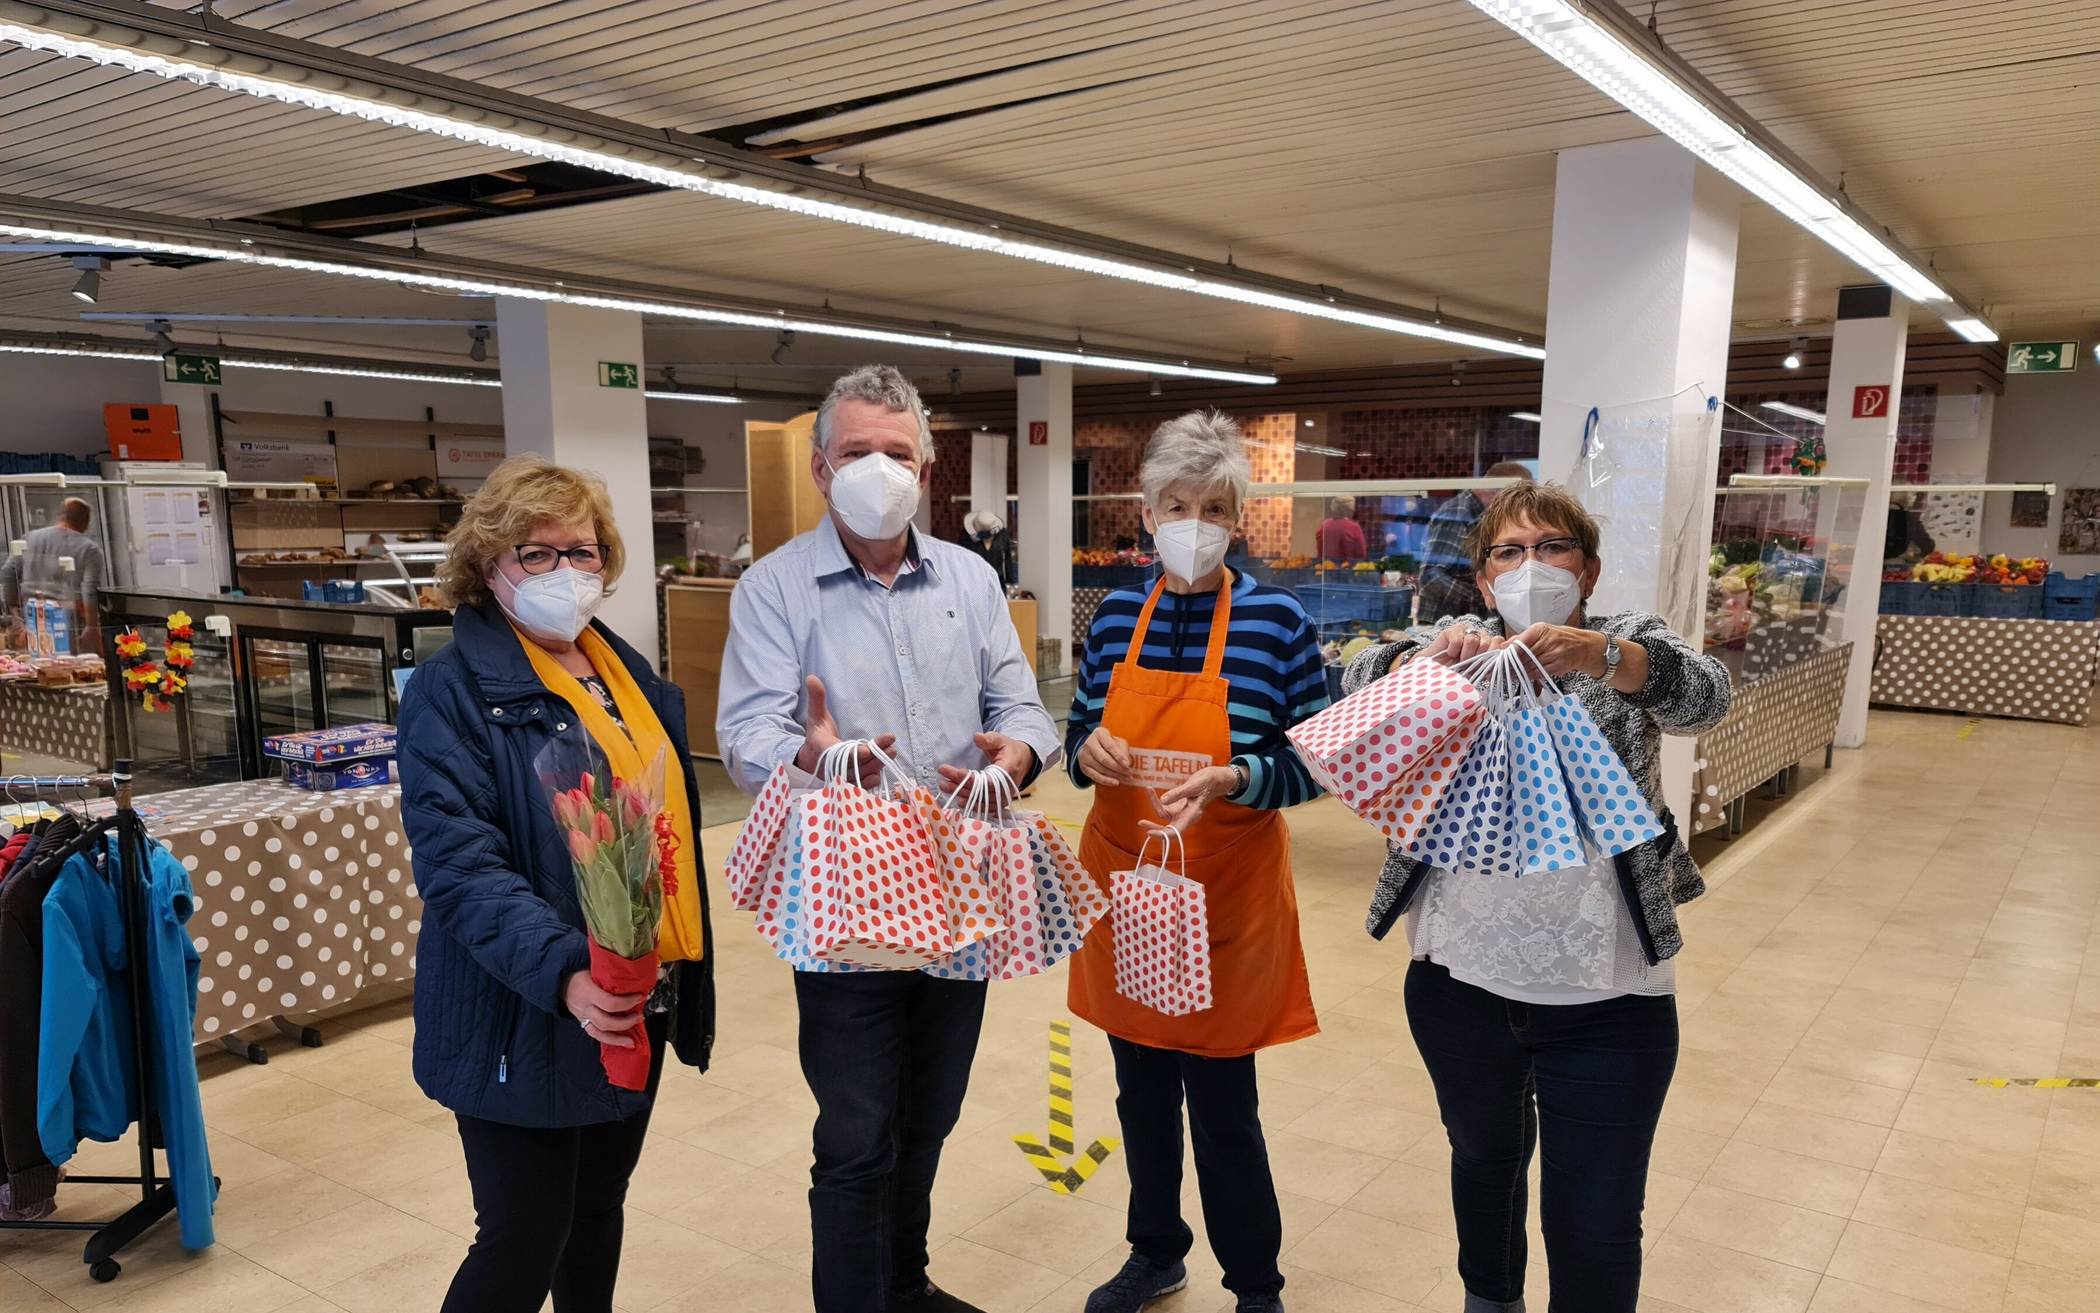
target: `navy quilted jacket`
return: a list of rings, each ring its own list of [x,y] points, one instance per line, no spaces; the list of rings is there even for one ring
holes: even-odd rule
[[[559,1001],[563,978],[588,966],[588,948],[569,859],[533,763],[555,736],[586,736],[567,704],[541,684],[499,610],[491,603],[456,613],[451,644],[416,670],[401,703],[397,737],[404,820],[425,912],[418,946],[413,1071],[425,1094],[456,1113],[514,1125],[550,1128],[624,1119],[647,1105],[647,1095],[613,1088],[604,1078],[597,1048]],[[705,962],[679,965],[677,1007],[671,1027],[678,1056],[704,1069],[713,1031],[712,942],[709,930]],[[632,648],[598,625],[646,694],[675,747],[695,809],[699,795],[688,754],[683,691],[659,678]]]

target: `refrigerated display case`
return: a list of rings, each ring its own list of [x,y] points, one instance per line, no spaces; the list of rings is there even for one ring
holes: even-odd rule
[[[397,675],[433,655],[451,638],[449,611],[121,589],[104,596],[105,633],[137,626],[152,652],[164,650],[167,615],[183,610],[194,620],[196,661],[186,695],[171,713],[148,712],[122,693],[120,665],[111,661],[110,678],[118,755],[132,757],[147,790],[260,777],[269,773],[260,747],[265,736],[394,718],[398,708]]]

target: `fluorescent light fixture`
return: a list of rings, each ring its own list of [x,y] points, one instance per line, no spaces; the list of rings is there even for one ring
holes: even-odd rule
[[[1519,411],[1509,413],[1509,418],[1530,423],[1542,423],[1542,415],[1536,412],[1526,411]]]
[[[1341,449],[1323,445],[1300,442],[1295,447],[1296,452],[1326,457],[1346,457],[1349,453]]]
[[[1825,414],[1796,404],[1778,401],[1762,402],[1762,408],[1795,418],[1821,425],[1827,424],[1827,418]]]
[[[500,388],[500,380],[492,376],[486,378],[419,371],[411,367],[395,368],[372,366],[333,364],[323,361],[282,360],[227,354],[219,359],[222,367],[362,378]],[[155,350],[102,346],[0,342],[0,353],[147,361],[158,363],[163,357]]]
[[[1975,482],[1971,483],[1917,484],[1912,483],[1892,484],[1889,491],[1893,493],[1931,493],[1954,494],[2039,492],[2054,496],[2059,488],[2054,482],[2027,483],[2008,482]]]
[[[1946,322],[1946,326],[1969,342],[1976,343],[1985,343],[1997,341],[2000,335],[1985,321],[1976,317],[1949,318]]]
[[[104,249],[178,255],[335,276],[352,277],[469,296],[509,297],[632,312],[663,318],[773,330],[786,329],[811,335],[1012,358],[1030,358],[1096,368],[1257,385],[1275,384],[1275,374],[1227,364],[1157,357],[1052,343],[1025,335],[797,308],[764,309],[762,302],[612,281],[569,277],[494,263],[411,255],[408,250],[255,229],[252,237],[242,225],[186,220],[0,195],[0,236]],[[24,221],[24,215],[60,215],[56,222]]]
[[[1956,319],[1982,324],[1946,291],[1928,268],[1870,227],[1865,216],[1683,61],[1672,54],[1615,4],[1593,0],[1470,0],[1476,6],[1899,293],[1942,314],[1959,333]]]
[[[729,394],[679,390],[649,389],[644,394],[647,399],[727,404],[742,404],[743,398]]]
[[[869,189],[867,202],[852,201],[844,183],[811,170],[778,179],[779,188],[732,179],[780,170],[778,162],[726,150],[716,143],[693,141],[690,161],[679,158],[675,134],[650,132],[654,144],[627,149],[616,133],[627,125],[605,122],[608,136],[530,120],[533,103],[520,97],[485,107],[448,99],[439,79],[381,66],[363,71],[375,78],[398,72],[419,78],[419,85],[392,87],[298,64],[299,52],[262,34],[227,34],[227,50],[186,48],[176,38],[24,5],[0,4],[0,40],[34,50],[402,128],[511,154],[572,164],[673,189],[1109,278],[1539,360],[1543,349],[1501,329],[1278,279],[1203,273],[1204,266],[1168,252],[1121,244],[998,215],[962,222],[939,215],[938,202],[893,189]]]

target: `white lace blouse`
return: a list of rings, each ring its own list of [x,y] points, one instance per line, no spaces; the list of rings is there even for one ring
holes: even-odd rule
[[[1611,857],[1599,857],[1585,867],[1517,878],[1489,872],[1434,869],[1405,917],[1413,957],[1444,965],[1454,978],[1512,1001],[1550,1005],[1595,1002],[1627,995],[1674,994],[1674,967],[1670,959],[1652,967],[1646,963]]]

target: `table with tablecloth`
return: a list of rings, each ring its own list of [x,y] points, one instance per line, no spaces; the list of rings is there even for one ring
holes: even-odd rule
[[[306,792],[274,779],[213,785],[146,796],[138,803],[148,834],[165,844],[190,873],[196,904],[187,928],[202,958],[195,1040],[211,1043],[271,1017],[295,1018],[340,1006],[370,986],[412,980],[422,913],[401,818],[399,786],[392,784],[329,792]]]
[[[1742,818],[1735,803],[1757,785],[1780,776],[1815,750],[1828,748],[1834,742],[1852,644],[1842,643],[1736,684],[1729,714],[1716,726],[1700,734],[1696,742],[1692,830],[1696,834],[1727,824],[1737,828]]]
[[[0,751],[10,755],[41,757],[76,764],[89,771],[107,770],[110,764],[108,740],[109,687],[102,683],[47,687],[28,680],[0,681]]]
[[[2100,659],[2100,622],[1885,614],[1878,617],[1871,697],[1878,704],[2084,725],[2092,706],[2096,661]]]

